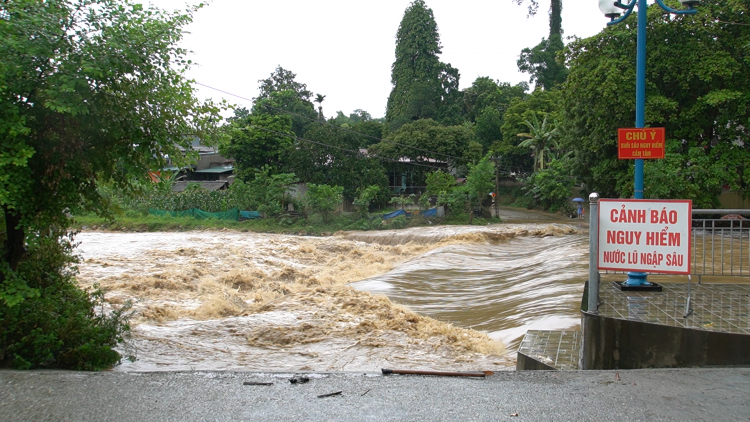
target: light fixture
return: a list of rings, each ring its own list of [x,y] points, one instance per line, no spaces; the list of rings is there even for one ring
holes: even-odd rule
[[[611,20],[615,19],[621,15],[621,9],[616,6],[615,5],[616,0],[599,0],[599,7],[602,13]]]
[[[700,0],[680,0],[680,1],[684,7],[685,6],[689,9],[694,9],[692,8],[700,3]]]

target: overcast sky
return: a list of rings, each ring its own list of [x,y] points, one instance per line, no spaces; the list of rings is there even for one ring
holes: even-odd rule
[[[249,98],[258,96],[258,80],[267,78],[278,65],[297,73],[297,81],[307,84],[308,90],[325,95],[324,113],[328,118],[341,109],[346,115],[358,108],[366,110],[375,117],[383,117],[391,87],[390,72],[395,56],[395,36],[404,12],[411,0],[213,0],[210,4],[197,12],[182,45],[192,51],[191,59],[197,63],[188,76],[203,84]],[[549,0],[541,0],[540,13],[530,19],[526,17],[526,7],[517,5],[511,0],[426,0],[426,4],[433,10],[443,46],[441,60],[460,70],[460,89],[468,88],[478,76],[488,76],[501,82],[517,83],[528,80],[528,76],[518,72],[516,61],[522,48],[536,46],[548,33],[548,16]],[[602,30],[608,20],[599,12],[597,0],[564,1],[562,25],[566,36],[590,37]],[[230,102],[249,107],[249,102],[198,86],[200,98],[226,99]],[[150,0],[153,6],[169,10],[184,9],[185,0]]]

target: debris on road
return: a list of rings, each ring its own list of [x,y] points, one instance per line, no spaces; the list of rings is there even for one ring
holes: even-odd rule
[[[491,371],[464,372],[460,372],[428,371],[410,370],[381,369],[383,375],[397,374],[416,375],[448,376],[467,377],[483,377],[495,374]]]
[[[319,398],[323,398],[328,397],[337,396],[342,394],[342,391],[338,391],[338,392],[329,393],[329,394],[318,395],[317,397]]]

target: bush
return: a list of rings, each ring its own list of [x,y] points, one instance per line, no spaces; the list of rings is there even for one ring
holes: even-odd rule
[[[380,192],[380,186],[372,185],[365,188],[361,188],[357,190],[358,197],[354,199],[353,204],[356,207],[361,218],[367,219],[369,215],[369,207],[372,201],[377,198]]]
[[[343,200],[343,187],[339,186],[320,185],[311,183],[307,185],[308,190],[305,196],[305,201],[307,206],[314,211],[319,212],[322,216],[324,222],[328,223],[330,213],[336,210]]]
[[[526,182],[527,195],[546,210],[552,212],[560,210],[564,212],[571,209],[570,205],[568,201],[575,181],[570,177],[565,161],[559,160],[553,160],[546,169],[536,171]]]
[[[51,233],[47,236],[29,235],[28,244],[28,258],[21,263],[15,273],[5,270],[5,282],[14,277],[20,280],[37,293],[14,305],[0,299],[0,364],[20,369],[43,368],[60,368],[80,370],[99,370],[108,368],[119,362],[121,357],[114,347],[123,340],[123,336],[128,330],[126,308],[107,314],[103,312],[103,293],[99,290],[89,293],[77,288],[74,277],[76,258],[72,253],[71,235],[62,238],[63,233]]]

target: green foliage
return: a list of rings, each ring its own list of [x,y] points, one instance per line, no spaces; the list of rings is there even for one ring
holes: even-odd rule
[[[129,329],[125,313],[128,307],[106,314],[103,309],[103,293],[97,290],[90,294],[79,289],[74,278],[77,260],[72,254],[72,235],[52,230],[45,235],[35,234],[28,237],[28,256],[13,274],[24,281],[26,287],[34,290],[35,294],[18,303],[0,301],[0,365],[9,365],[18,369],[43,368],[65,368],[83,370],[99,370],[108,368],[120,361],[120,355],[113,348],[123,340],[124,333]]]
[[[169,13],[119,0],[13,0],[0,4],[0,143],[0,204],[4,230],[0,229],[0,304],[3,359],[10,359],[19,367],[53,366],[92,369],[113,364],[119,356],[111,348],[123,326],[118,318],[110,319],[93,312],[92,306],[98,299],[78,290],[69,271],[71,248],[60,247],[60,238],[68,224],[67,212],[108,214],[112,204],[97,187],[100,180],[125,191],[133,189],[132,177],[166,166],[170,158],[177,166],[192,157],[183,155],[196,135],[211,142],[220,109],[212,103],[199,103],[191,83],[183,77],[191,64],[180,44],[183,26],[190,24],[195,7],[185,12]]]
[[[371,185],[379,186],[385,192],[388,181],[380,160],[368,157],[358,150],[366,143],[361,135],[326,124],[313,124],[303,137],[311,142],[301,141],[287,156],[286,171],[295,173],[302,182],[344,187],[343,194],[350,198],[354,197],[359,189]]]
[[[295,136],[292,130],[292,119],[286,115],[274,115],[266,113],[254,113],[241,118],[244,113],[240,113],[225,129],[228,138],[220,146],[220,151],[224,156],[235,158],[235,173],[237,178],[244,181],[252,180],[256,171],[266,166],[274,173],[280,172],[283,165],[283,160],[292,148]]]
[[[307,192],[305,196],[305,202],[310,209],[321,214],[324,222],[328,222],[330,213],[336,210],[343,200],[343,187],[339,186],[321,185],[310,183],[307,186]]]
[[[426,6],[423,0],[415,0],[407,8],[396,35],[396,59],[392,67],[391,83],[393,87],[388,99],[386,114],[386,121],[394,130],[404,124],[414,120],[429,118],[449,124],[460,124],[462,108],[460,104],[459,77],[458,70],[440,61],[441,48],[437,26],[432,10]]]
[[[474,141],[470,141],[464,154],[467,163],[472,164],[476,164],[482,158],[484,151],[483,145],[478,142]]]
[[[414,204],[415,199],[416,197],[414,193],[409,195],[403,195],[391,197],[389,201],[390,204],[394,204],[398,206],[403,210],[405,205]]]
[[[562,160],[552,160],[547,168],[536,171],[531,177],[526,180],[527,186],[527,195],[533,199],[534,203],[540,205],[546,210],[553,212],[560,210],[568,211],[570,207],[569,201],[572,188],[574,184],[574,178],[570,177],[570,167],[568,159]]]
[[[481,206],[481,204],[488,195],[495,187],[494,179],[495,173],[495,165],[490,159],[489,154],[480,160],[477,164],[470,166],[470,171],[466,178],[465,189],[469,195],[469,199],[471,203],[477,206]]]
[[[468,201],[469,203],[467,190],[465,186],[461,186],[447,191],[442,191],[438,194],[437,203],[438,206],[446,206],[449,211],[455,214],[465,212]]]
[[[264,215],[274,217],[278,216],[284,212],[285,195],[289,188],[298,181],[296,176],[292,173],[271,174],[270,168],[266,166],[256,171],[254,179],[248,183],[247,189],[249,200],[258,205],[257,210]]]
[[[541,43],[531,49],[527,48],[523,49],[517,63],[520,71],[531,74],[530,81],[545,90],[550,90],[554,87],[564,82],[567,76],[567,69],[564,64],[558,60],[558,53],[563,50],[564,46],[562,39],[561,15],[562,11],[562,0],[552,0],[550,8],[550,30],[549,39],[542,39]]]
[[[285,91],[293,92],[295,97],[302,101],[309,102],[314,93],[308,90],[306,84],[295,81],[296,75],[291,71],[285,69],[279,65],[268,79],[264,79],[257,81],[260,83],[258,100],[269,99],[275,93]]]
[[[375,185],[371,185],[357,190],[357,197],[354,199],[353,204],[356,207],[361,218],[366,219],[369,215],[369,207],[372,201],[376,199],[381,192],[381,188]]]
[[[523,99],[517,99],[512,102],[504,116],[504,120],[501,128],[502,134],[502,140],[492,145],[492,150],[503,156],[503,161],[510,167],[524,170],[529,169],[529,174],[534,162],[530,155],[528,147],[519,147],[523,139],[517,136],[521,133],[528,132],[529,128],[526,122],[533,122],[535,118],[539,119],[548,116],[551,121],[559,120],[558,113],[562,92],[558,90],[547,91],[537,90]]]
[[[448,162],[452,167],[464,164],[465,160],[461,159],[465,154],[474,138],[473,129],[469,126],[443,126],[431,119],[423,119],[402,126],[396,131],[390,134],[380,143],[372,146],[372,151],[376,154],[394,159],[405,157],[416,163],[434,164],[433,161]]]
[[[545,163],[545,153],[549,154],[549,150],[555,142],[558,135],[558,131],[554,124],[548,122],[548,116],[545,115],[543,121],[539,122],[537,116],[533,114],[533,120],[525,122],[529,129],[529,133],[519,133],[518,136],[526,139],[517,146],[522,147],[528,147],[533,150],[534,160],[534,170],[543,170]]]
[[[747,59],[750,45],[750,3],[737,0],[708,0],[702,2],[696,15],[672,17],[656,7],[650,8],[648,17],[646,126],[666,127],[669,156],[664,162],[649,162],[644,195],[648,198],[665,195],[677,195],[704,204],[715,203],[708,198],[718,197],[724,184],[735,190],[746,190],[750,177],[750,145],[747,141],[750,122],[750,63]],[[617,128],[633,127],[635,89],[636,19],[631,18],[621,24],[610,27],[593,37],[570,43],[567,55],[570,71],[563,98],[561,118],[567,133],[562,141],[576,153],[575,171],[590,189],[605,197],[630,197],[633,193],[632,163],[627,160],[617,160]],[[740,25],[728,25],[723,22],[732,22]]]
[[[444,193],[450,192],[456,185],[455,178],[449,173],[442,171],[435,171],[427,174],[426,181],[426,193],[435,196]]]
[[[463,91],[463,101],[467,116],[470,121],[475,122],[483,111],[488,108],[497,110],[502,116],[514,99],[522,99],[526,97],[526,92],[529,88],[528,84],[523,82],[513,86],[508,83],[500,83],[488,77],[479,77],[471,84],[473,85]]]

